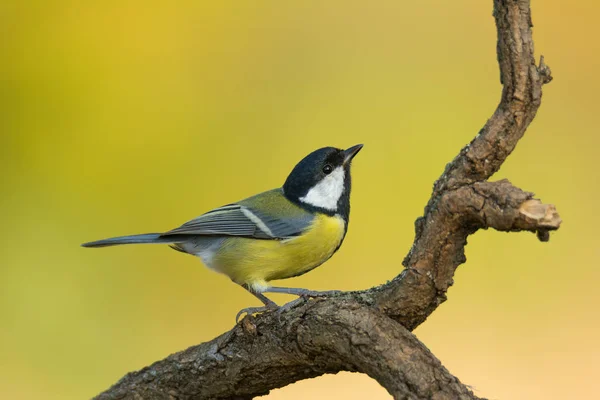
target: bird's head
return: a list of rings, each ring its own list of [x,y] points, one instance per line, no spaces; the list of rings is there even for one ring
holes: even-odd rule
[[[349,208],[349,198],[351,185],[350,168],[352,160],[364,145],[360,144],[345,150],[329,147],[319,149],[309,154],[296,165],[288,177],[283,187],[284,194],[292,201],[305,207],[310,208],[329,214],[343,213],[345,208]]]

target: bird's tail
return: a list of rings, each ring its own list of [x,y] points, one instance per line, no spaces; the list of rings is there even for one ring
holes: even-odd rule
[[[168,244],[177,242],[176,237],[164,237],[159,233],[149,233],[147,234],[143,234],[123,236],[105,239],[82,244],[83,247],[102,247],[127,244]]]

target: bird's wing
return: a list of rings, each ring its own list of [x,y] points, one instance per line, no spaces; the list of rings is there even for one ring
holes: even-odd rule
[[[296,236],[302,233],[312,222],[312,215],[307,212],[295,210],[291,213],[272,212],[268,213],[258,211],[259,207],[254,207],[247,203],[252,203],[252,198],[237,203],[224,206],[208,212],[192,220],[173,230],[166,232],[161,236],[180,235],[214,235],[246,237],[260,239],[284,239]],[[276,210],[281,211],[282,200],[278,200]],[[280,215],[286,215],[285,219]],[[289,207],[296,207],[294,204]]]

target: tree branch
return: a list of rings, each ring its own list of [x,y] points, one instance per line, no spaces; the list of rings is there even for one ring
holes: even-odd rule
[[[412,330],[424,321],[446,298],[446,292],[453,283],[453,276],[457,267],[466,261],[464,250],[467,243],[467,237],[478,230],[491,228],[501,231],[528,231],[537,233],[541,241],[549,240],[549,231],[559,228],[561,220],[554,206],[545,204],[533,198],[533,194],[514,187],[509,181],[503,180],[498,182],[479,182],[452,190],[445,190],[434,206],[429,209],[424,218],[424,223],[417,222],[417,228],[421,224],[425,226],[421,232],[417,231],[417,238],[410,253],[405,260],[406,269],[399,276],[389,283],[377,289],[373,296],[377,307],[395,320]]]
[[[375,379],[397,399],[476,399],[469,389],[452,376],[410,331],[420,324],[444,301],[457,267],[466,261],[464,250],[468,236],[480,229],[535,232],[541,241],[547,241],[551,230],[558,229],[561,221],[554,207],[533,198],[533,194],[514,187],[507,181],[487,182],[511,153],[534,117],[541,102],[541,87],[552,79],[550,71],[541,58],[539,67],[534,61],[529,0],[494,0],[494,13],[498,36],[497,51],[503,90],[500,104],[480,132],[455,158],[436,182],[423,216],[417,219],[415,241],[403,263],[406,269],[392,281],[382,286],[359,292],[348,292],[328,299],[314,300],[284,313],[265,313],[256,318],[246,317],[232,330],[211,341],[190,348],[128,375],[97,398],[108,399],[248,399],[300,380],[341,371],[363,372]]]
[[[404,327],[371,307],[360,304],[349,298],[337,298],[333,300],[312,301],[281,316],[273,313],[254,318],[246,318],[231,331],[210,342],[189,348],[138,372],[128,374],[116,385],[98,397],[98,399],[178,399],[183,398],[206,399],[244,399],[267,393],[270,388],[284,386],[295,381],[344,370],[364,372],[382,384],[395,398],[418,399],[478,399],[470,391],[451,375],[417,338]]]
[[[407,270],[383,288],[379,303],[409,329],[413,329],[425,320],[446,298],[446,291],[452,284],[452,277],[456,268],[466,261],[464,250],[467,235],[487,226],[474,225],[471,232],[447,226],[448,219],[440,211],[440,201],[452,191],[487,179],[497,172],[504,161],[511,153],[534,117],[541,103],[542,86],[552,80],[551,71],[542,58],[539,67],[535,63],[531,29],[532,25],[529,0],[494,0],[494,15],[498,32],[497,53],[503,87],[501,101],[493,115],[474,139],[462,149],[455,159],[447,165],[443,175],[435,182],[432,195],[425,209],[424,215],[415,222],[416,233],[412,248],[403,263]],[[550,229],[540,227],[538,237],[544,241],[548,240],[548,230],[557,229],[561,222],[558,218]]]

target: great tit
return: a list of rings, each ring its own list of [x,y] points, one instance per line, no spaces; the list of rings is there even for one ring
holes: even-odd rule
[[[345,237],[349,223],[351,182],[350,169],[352,159],[364,146],[360,144],[345,150],[329,147],[319,149],[309,154],[297,164],[287,178],[283,186],[210,211],[172,230],[162,233],[153,233],[116,237],[82,244],[86,247],[101,247],[125,244],[169,244],[173,249],[199,257],[210,269],[226,275],[262,301],[264,307],[252,307],[241,310],[236,319],[243,313],[247,314],[280,308],[262,293],[284,293],[300,296],[297,300],[291,302],[280,309],[289,308],[306,297],[328,296],[336,291],[320,292],[297,288],[272,287],[268,281],[295,277],[310,271],[328,260],[340,247]]]

